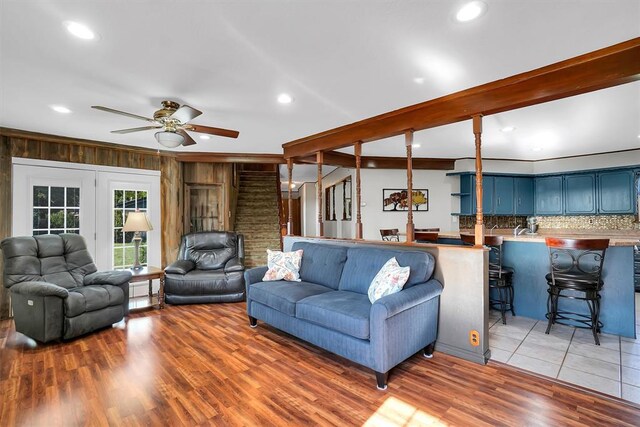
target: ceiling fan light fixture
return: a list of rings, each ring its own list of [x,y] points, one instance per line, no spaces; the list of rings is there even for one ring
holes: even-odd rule
[[[168,148],[174,148],[180,145],[184,142],[184,137],[178,133],[167,131],[161,131],[155,133],[155,137],[158,143]]]

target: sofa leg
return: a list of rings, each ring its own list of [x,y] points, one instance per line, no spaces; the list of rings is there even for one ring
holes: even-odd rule
[[[257,327],[257,319],[255,317],[249,316],[248,315],[249,319],[250,327],[255,328]]]
[[[433,342],[424,348],[424,350],[423,354],[425,358],[431,358],[433,357],[433,353],[435,346],[435,342]]]
[[[382,373],[376,371],[375,374],[376,375],[377,387],[380,390],[386,390],[387,388],[387,383],[389,371]]]

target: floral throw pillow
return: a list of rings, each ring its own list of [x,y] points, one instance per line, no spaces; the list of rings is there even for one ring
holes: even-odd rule
[[[408,280],[410,273],[410,266],[402,267],[398,264],[395,256],[387,261],[377,274],[372,281],[368,290],[368,294],[369,300],[373,303],[384,296],[399,292]]]
[[[293,252],[284,252],[267,250],[268,260],[268,270],[265,274],[262,280],[265,281],[275,281],[279,280],[292,281],[301,281],[299,274],[303,252],[303,250],[301,249]]]

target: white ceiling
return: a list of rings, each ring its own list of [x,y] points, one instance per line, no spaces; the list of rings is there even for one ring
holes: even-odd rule
[[[376,1],[372,0],[336,1],[116,1],[88,0],[46,1],[0,0],[0,126],[144,147],[157,147],[152,131],[125,135],[110,134],[110,130],[142,126],[143,122],[90,109],[90,105],[101,105],[150,117],[164,98],[186,103],[205,112],[193,123],[240,130],[238,140],[216,137],[179,151],[282,153],[282,143],[375,115],[509,76],[640,36],[640,0],[485,0],[489,11],[477,21],[461,25],[452,18],[462,1]],[[484,118],[484,157],[538,159],[640,147],[640,82]],[[469,157],[474,155],[471,125],[467,122],[416,133],[416,157]],[[363,154],[404,156],[404,145],[401,137],[365,144]],[[85,23],[99,34],[99,40],[85,41],[71,37],[61,23],[67,19]],[[275,101],[281,91],[292,94],[296,102],[285,106]],[[64,115],[51,111],[50,104],[63,104],[74,112]],[[513,133],[503,133],[498,130],[508,124],[517,128]],[[412,81],[416,76],[426,79],[422,85]]]

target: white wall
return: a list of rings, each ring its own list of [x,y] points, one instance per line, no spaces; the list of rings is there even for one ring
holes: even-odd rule
[[[483,173],[487,173],[491,172],[496,173],[531,174],[533,174],[535,162],[529,161],[518,161],[496,160],[482,160],[482,167]],[[475,172],[475,159],[460,159],[455,162],[454,171],[459,172]]]
[[[299,191],[301,208],[301,232],[303,236],[317,236],[317,220],[316,201],[317,195],[316,184],[312,183],[306,182],[299,187]]]
[[[380,228],[397,228],[402,232],[406,231],[407,217],[407,212],[383,212],[382,208],[383,198],[383,189],[405,189],[407,185],[406,170],[387,170],[361,169],[362,202],[367,204],[362,209],[363,239],[380,240]],[[429,189],[429,211],[423,212],[415,211],[413,216],[415,228],[425,228],[438,227],[443,231],[458,230],[457,217],[452,217],[451,212],[459,210],[459,199],[452,197],[451,193],[459,190],[459,177],[446,177],[447,171],[421,170],[413,170],[413,189]]]
[[[596,155],[577,157],[563,159],[539,161],[534,163],[534,173],[538,174],[562,172],[591,169],[631,166],[635,166],[640,164],[640,149],[638,150],[615,153]]]

